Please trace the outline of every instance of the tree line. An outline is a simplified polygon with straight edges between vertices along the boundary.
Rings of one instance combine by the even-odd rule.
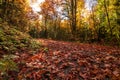
[[[85,7],[86,5],[85,1],[83,0],[46,0],[39,5],[40,9],[41,9],[40,12],[37,13],[33,11],[29,4],[30,4],[29,0],[1,0],[0,9],[0,20],[3,21],[1,22],[6,21],[11,25],[17,26],[16,28],[20,30],[30,34],[31,36],[35,38],[39,38],[41,37],[54,39],[63,40],[68,40],[84,42],[99,42],[111,44],[115,44],[119,45],[120,43],[120,1],[118,0],[111,0],[113,1],[107,0],[100,0],[96,1],[97,3],[91,7],[91,10],[89,10]],[[91,4],[92,2],[94,0],[91,0]]]

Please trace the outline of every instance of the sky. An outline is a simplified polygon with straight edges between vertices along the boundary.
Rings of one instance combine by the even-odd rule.
[[[92,10],[92,7],[96,5],[97,4],[97,0],[85,0],[85,6],[87,9],[88,10]]]
[[[32,2],[32,0],[30,0],[30,5],[35,12],[39,12],[40,10],[39,4],[43,2],[45,0],[35,0],[37,1],[33,0],[34,1],[36,2]]]
[[[45,0],[30,0],[30,5],[35,12],[39,12],[40,10],[39,4],[43,2]],[[98,0],[85,0],[85,6],[87,10],[92,10],[92,6],[96,5],[97,1]],[[35,2],[32,2],[33,1]]]

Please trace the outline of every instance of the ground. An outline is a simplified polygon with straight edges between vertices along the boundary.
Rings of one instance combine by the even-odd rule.
[[[25,78],[27,80],[120,80],[120,49],[118,48],[111,47],[107,46],[103,46],[94,44],[87,44],[72,42],[57,41],[45,39],[40,39],[36,40],[41,42],[43,46],[38,53],[34,54],[30,54],[24,53],[20,55],[18,53],[18,56],[20,57],[16,58],[17,63],[21,63],[21,65],[19,65],[20,69],[20,71],[18,74],[18,78],[22,80],[23,79]]]

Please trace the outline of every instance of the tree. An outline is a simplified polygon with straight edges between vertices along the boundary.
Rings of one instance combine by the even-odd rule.
[[[70,23],[71,28],[71,32],[74,36],[75,35],[77,24],[76,26],[77,20],[77,0],[63,0],[63,4],[62,2],[63,6],[63,11],[64,11],[63,15],[68,18],[68,19]]]
[[[51,29],[48,27],[52,26],[53,27],[52,30],[53,28],[55,33],[53,35],[56,37],[57,24],[58,25],[60,21],[59,10],[58,12],[59,6],[57,5],[60,5],[60,1],[62,0],[45,0],[40,6],[41,9],[40,14],[41,16],[42,14],[42,20],[44,23],[44,36],[47,37],[48,37],[48,28]]]
[[[116,28],[117,26],[116,30],[116,33],[115,34],[119,44],[120,46],[120,41],[119,43],[120,39],[120,0],[115,0],[114,5],[116,12],[116,14],[117,18],[116,16],[117,24]]]
[[[119,42],[119,38],[118,40],[119,36],[120,32],[119,34],[119,28],[117,24],[117,8],[119,8],[115,6],[115,4],[116,0],[112,1],[106,0],[100,0],[96,3],[98,4],[94,7],[94,16],[95,30],[96,31],[98,40],[101,40],[102,39],[106,41],[107,42],[113,42],[111,41]],[[93,16],[93,13],[92,14]],[[115,41],[116,40],[118,41]]]
[[[111,24],[110,20],[109,15],[108,9],[109,5],[107,6],[107,2],[109,4],[109,1],[104,0],[104,5],[106,16],[109,28],[110,28],[110,33],[111,37],[113,34]]]
[[[8,22],[9,24],[10,25],[17,26],[18,29],[21,29],[21,31],[24,31],[25,27],[26,28],[28,24],[28,17],[27,19],[26,15],[29,11],[30,9],[29,5],[29,1],[27,0],[3,0],[0,6],[0,18],[2,18],[2,20]]]

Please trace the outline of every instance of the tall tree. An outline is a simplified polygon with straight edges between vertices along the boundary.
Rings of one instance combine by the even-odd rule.
[[[59,4],[61,0],[45,0],[40,6],[41,10],[40,14],[42,15],[42,19],[44,23],[44,34],[47,38],[48,33],[47,35],[48,32],[47,32],[49,25],[48,27],[49,22],[51,27],[52,25],[54,27],[54,31],[58,30],[57,29],[57,25],[59,24],[57,24],[60,18],[58,10],[59,8],[58,4],[59,5],[61,4]],[[56,35],[56,33],[53,34]],[[50,23],[51,22],[53,23]]]
[[[83,12],[85,9],[85,4],[84,0],[78,0],[77,3],[77,17],[76,15],[77,19],[76,18],[77,25],[77,29],[78,29],[83,26],[84,18],[83,19],[83,14],[86,14]]]
[[[77,0],[63,0],[63,4],[62,2],[63,6],[63,9],[64,13],[63,13],[65,17],[67,17],[68,18],[70,22],[71,30],[72,34],[75,35],[76,29],[77,25],[76,27],[77,19]]]
[[[0,16],[4,22],[5,21],[9,23],[9,25],[11,25],[18,26],[19,30],[20,28],[22,32],[24,28],[25,30],[25,28],[28,24],[28,20],[26,16],[26,15],[29,11],[30,7],[29,6],[29,1],[27,0],[3,0],[1,5],[0,6]]]
[[[108,3],[109,4],[109,1],[105,0],[104,1],[104,5],[106,16],[109,28],[110,28],[110,33],[111,37],[113,34],[111,24],[109,16],[109,14],[108,7],[110,6],[106,4]]]

